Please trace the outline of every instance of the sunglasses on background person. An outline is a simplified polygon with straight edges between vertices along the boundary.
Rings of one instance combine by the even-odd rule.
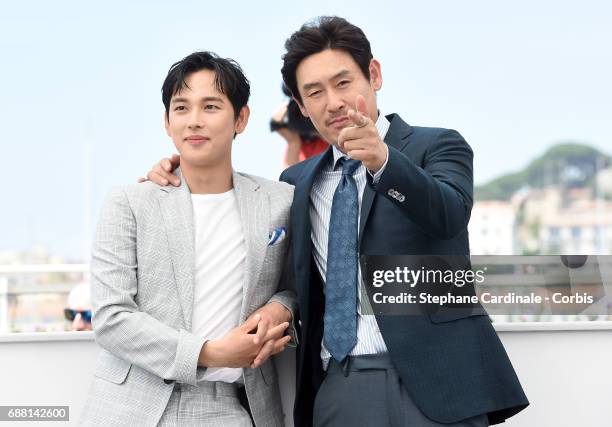
[[[91,323],[92,317],[92,310],[74,310],[69,308],[65,308],[64,310],[64,314],[67,320],[72,321],[74,320],[77,314],[80,314],[83,320],[88,323]]]

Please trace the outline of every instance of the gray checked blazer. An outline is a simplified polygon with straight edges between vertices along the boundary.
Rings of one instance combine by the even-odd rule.
[[[161,187],[151,182],[115,189],[108,196],[101,213],[93,247],[91,268],[92,278],[93,325],[96,342],[102,348],[80,423],[84,425],[141,426],[155,426],[160,419],[176,383],[196,385],[206,369],[197,367],[197,361],[204,339],[191,333],[195,261],[193,213],[190,192],[183,179],[180,187]],[[293,186],[234,172],[233,181],[241,216],[247,250],[246,266],[240,320],[244,321],[256,309],[273,300],[282,303],[295,314],[296,304],[294,296],[290,291],[277,292],[289,244],[289,232],[270,245],[272,235],[282,227],[289,231],[289,212],[293,196]],[[283,419],[277,374],[271,358],[258,369],[243,369],[243,377],[254,420],[257,426],[283,426]],[[292,324],[291,333],[295,340],[295,330]]]

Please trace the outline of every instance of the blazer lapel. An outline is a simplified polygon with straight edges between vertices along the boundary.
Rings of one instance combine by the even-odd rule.
[[[246,259],[240,319],[245,320],[249,304],[253,300],[253,296],[258,283],[266,253],[270,223],[270,211],[269,200],[266,194],[260,190],[260,186],[253,180],[238,173],[233,172],[233,184],[239,208],[246,248]]]
[[[404,121],[401,118],[398,114],[391,114],[386,116],[390,123],[390,126],[385,138],[385,142],[389,145],[395,148],[399,151],[402,151],[409,142],[408,137],[413,131],[412,127]]]
[[[392,114],[385,117],[390,121],[390,126],[384,140],[388,145],[395,148],[400,151],[408,144],[408,137],[412,132],[412,128],[406,123],[396,114]],[[361,242],[361,238],[367,222],[376,193],[375,189],[370,185],[366,185],[363,196],[360,215],[359,236],[359,242]]]
[[[166,193],[165,197],[160,197],[159,201],[168,240],[176,284],[184,319],[185,329],[189,331],[191,330],[195,276],[195,255],[194,251],[195,239],[195,234],[193,218],[193,210],[190,191],[185,180],[181,175],[179,168],[176,173],[181,179],[181,187],[161,187],[161,191]]]
[[[295,184],[294,197],[290,215],[291,227],[293,231],[293,262],[296,273],[296,278],[305,278],[298,281],[305,284],[302,290],[305,296],[309,296],[309,285],[312,250],[311,231],[310,208],[310,195],[313,184],[316,177],[327,162],[331,162],[332,154],[332,147],[330,146],[320,157],[307,164]],[[303,312],[302,317],[308,314]]]

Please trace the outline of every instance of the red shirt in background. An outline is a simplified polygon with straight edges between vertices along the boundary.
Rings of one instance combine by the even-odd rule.
[[[323,138],[319,138],[312,140],[305,140],[301,137],[301,145],[300,150],[299,161],[302,161],[319,154],[326,150],[329,145]]]

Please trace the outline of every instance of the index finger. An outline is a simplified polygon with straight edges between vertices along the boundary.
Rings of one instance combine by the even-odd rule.
[[[253,340],[254,344],[258,344],[262,342],[268,331],[269,327],[269,321],[266,319],[262,319],[257,326],[257,330]]]
[[[260,314],[256,314],[246,319],[246,320],[243,324],[238,327],[242,329],[243,333],[244,332],[248,334],[257,327],[261,319],[261,315]]]
[[[258,367],[269,358],[272,353],[274,349],[274,341],[272,340],[265,343],[251,364],[251,368],[256,368]]]
[[[271,339],[278,339],[283,336],[283,335],[285,331],[288,327],[289,326],[289,322],[284,322],[272,328],[270,328],[265,338],[265,342]]]
[[[159,185],[164,186],[168,185],[168,180],[161,175],[157,172],[153,170],[148,172],[146,178],[151,181]]]

